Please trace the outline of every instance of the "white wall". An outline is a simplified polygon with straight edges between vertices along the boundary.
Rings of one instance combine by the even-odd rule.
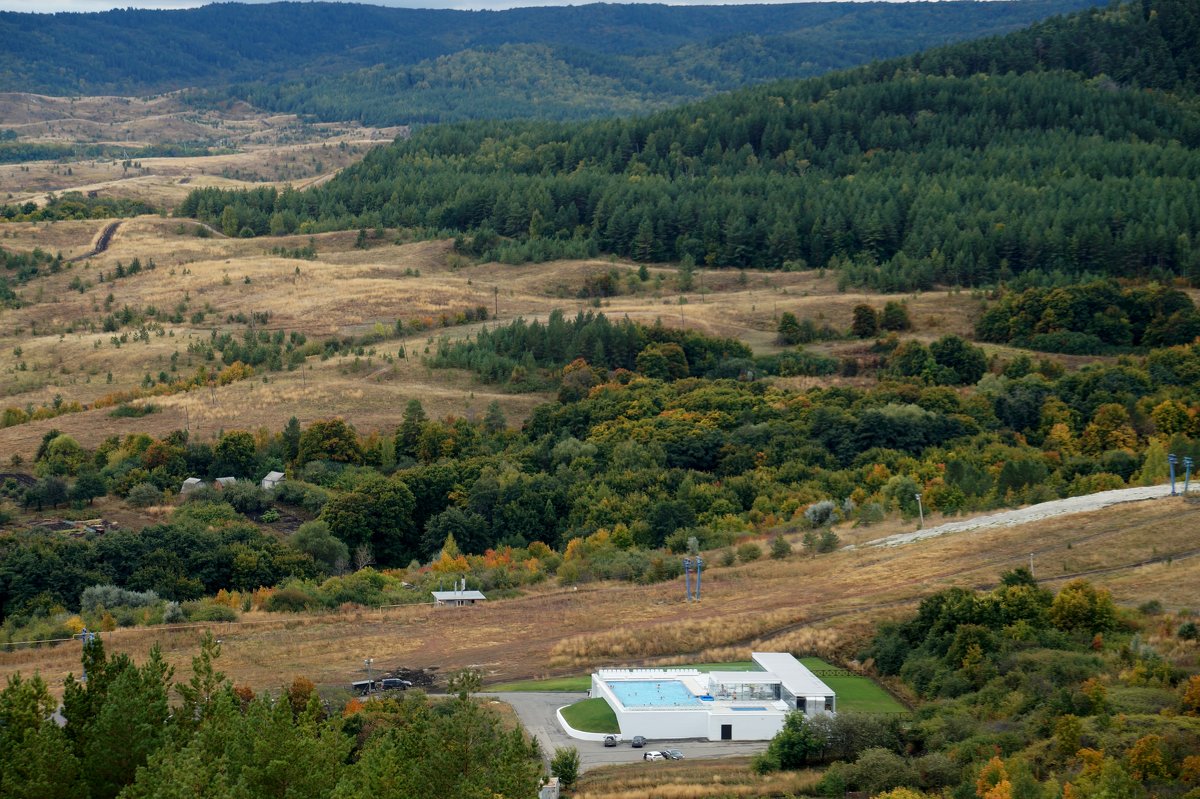
[[[639,734],[650,740],[704,739],[708,733],[708,712],[702,708],[695,710],[671,710],[657,709],[616,711],[623,739],[627,739]]]
[[[638,734],[652,741],[663,740],[700,739],[721,740],[721,725],[732,724],[733,740],[769,740],[783,727],[784,713],[773,709],[763,712],[740,712],[728,710],[722,712],[710,702],[694,709],[676,708],[624,709],[604,681],[593,673],[591,694],[592,698],[604,698],[613,709],[618,721],[621,740],[627,740]],[[815,700],[823,707],[824,699]]]
[[[732,740],[768,740],[782,729],[784,721],[784,714],[778,711],[758,713],[729,711],[725,713],[714,712],[710,714],[708,736],[710,740],[721,740],[721,725],[732,725]]]

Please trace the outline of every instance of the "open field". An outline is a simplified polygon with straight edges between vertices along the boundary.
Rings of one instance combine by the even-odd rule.
[[[200,110],[185,104],[177,93],[148,97],[54,97],[23,93],[0,93],[0,128],[17,134],[17,143],[76,147],[81,156],[13,164],[0,164],[0,203],[44,203],[49,192],[78,191],[122,198],[138,199],[168,208],[197,186],[244,187],[264,182],[291,183],[299,188],[324,178],[360,158],[366,150],[408,132],[404,127],[367,128],[355,123],[309,123],[294,115],[264,113],[242,102],[220,111]],[[139,148],[166,145],[209,150],[214,154],[173,157],[140,157]],[[102,144],[109,148],[109,158],[86,157],[85,147]]]
[[[1080,573],[1111,590],[1118,602],[1131,606],[1155,598],[1171,610],[1200,607],[1200,553],[1193,534],[1200,526],[1200,506],[1176,498],[1126,504],[1101,511],[1005,528],[949,535],[897,548],[869,548],[841,551],[814,559],[801,555],[712,570],[706,575],[706,597],[702,603],[685,603],[680,584],[599,584],[570,591],[549,587],[518,599],[456,609],[423,606],[319,615],[245,614],[243,623],[209,625],[224,642],[221,667],[233,680],[259,689],[275,687],[301,673],[322,684],[342,685],[360,677],[363,657],[374,657],[377,669],[436,667],[443,673],[469,665],[483,669],[487,683],[578,673],[597,665],[742,660],[753,650],[776,649],[836,659],[853,657],[876,619],[902,614],[922,596],[952,585],[992,586],[1002,570],[1027,563],[1032,551],[1037,575],[1053,587]],[[107,647],[142,657],[157,643],[171,663],[186,670],[202,626],[119,630],[105,636]],[[0,675],[40,670],[57,691],[65,674],[78,670],[78,647],[68,646],[0,652]]]
[[[138,388],[149,375],[190,376],[202,362],[187,347],[207,340],[214,330],[241,336],[253,314],[259,314],[258,329],[301,333],[312,339],[390,331],[397,319],[436,318],[483,305],[503,322],[518,316],[543,317],[556,307],[571,313],[596,305],[577,297],[587,276],[616,270],[625,293],[600,302],[599,311],[650,323],[655,320],[740,339],[759,352],[775,352],[777,318],[785,311],[845,330],[855,303],[883,304],[883,298],[853,291],[838,292],[835,277],[815,271],[794,273],[697,270],[695,291],[679,292],[675,268],[655,267],[644,284],[636,279],[636,265],[605,259],[511,266],[497,263],[472,265],[455,253],[449,241],[407,241],[393,230],[356,248],[356,232],[254,239],[200,238],[195,222],[150,216],[121,221],[107,251],[18,288],[25,307],[0,311],[0,406],[27,408],[51,404],[55,397],[87,404],[112,393]],[[420,357],[435,348],[437,337],[469,335],[478,326],[436,327],[424,333],[386,340],[360,356],[310,357],[304,369],[270,373],[207,392],[193,392],[154,400],[162,411],[140,419],[111,419],[106,410],[72,414],[0,430],[0,451],[29,458],[46,430],[56,427],[91,447],[108,435],[138,431],[160,434],[187,426],[202,441],[225,429],[279,428],[293,414],[303,422],[334,414],[344,415],[361,430],[393,430],[405,401],[417,396],[432,416],[480,414],[497,399],[512,423],[520,422],[544,396],[508,394],[452,371],[426,369]],[[89,252],[105,221],[0,224],[0,246],[17,251],[39,247],[71,258]],[[907,297],[917,337],[930,340],[948,332],[967,333],[981,301],[968,293],[929,292]],[[113,332],[101,329],[104,317],[125,307],[159,309],[159,327],[143,341],[133,341],[133,327],[121,328],[129,339],[118,347]],[[845,339],[813,345],[812,350],[873,358],[866,343]],[[114,270],[136,258],[157,268],[118,278]],[[312,244],[317,254],[312,260],[272,255],[272,249],[296,250]],[[795,389],[818,383],[815,378],[786,378],[779,382]],[[868,378],[823,378],[820,382],[864,383]],[[173,310],[183,314],[181,324],[162,319]]]
[[[810,794],[820,775],[811,771],[777,772],[759,777],[751,771],[749,757],[706,760],[662,761],[609,766],[592,770],[583,775],[572,795],[578,799],[641,799],[646,796],[661,799],[729,799],[738,797],[795,796]]]

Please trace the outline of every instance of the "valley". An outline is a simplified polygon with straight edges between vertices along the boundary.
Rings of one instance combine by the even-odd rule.
[[[0,795],[85,799],[532,796],[549,772],[576,798],[1194,799],[1200,783],[1200,504],[1192,487],[1200,448],[1200,15],[1188,0],[1011,2],[680,7],[629,5],[458,12],[342,4],[216,4],[196,9],[37,16],[0,11],[0,487]],[[534,728],[557,723],[551,695],[528,721],[487,691],[577,689],[595,668],[743,664],[762,651],[806,656],[848,702],[813,697],[753,743],[688,750],[689,765],[574,757]],[[593,734],[616,732],[601,697],[569,714]],[[845,681],[870,688],[883,702],[856,706]],[[703,600],[688,592],[703,559]]]

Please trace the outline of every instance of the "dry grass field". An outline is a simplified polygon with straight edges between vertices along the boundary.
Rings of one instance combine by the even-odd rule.
[[[264,182],[304,186],[328,176],[360,158],[366,150],[406,132],[405,127],[367,128],[354,123],[308,123],[293,115],[267,114],[240,102],[220,111],[200,110],[186,105],[176,93],[146,98],[118,97],[54,97],[22,93],[0,93],[0,128],[16,132],[19,142],[84,146],[102,144],[112,147],[114,158],[76,158],[0,165],[0,203],[46,202],[48,193],[71,190],[121,198],[137,199],[170,208],[196,186],[244,187]],[[209,148],[224,154],[188,157],[137,157],[138,147],[174,144]],[[118,148],[135,163],[125,166],[125,157],[114,157]]]
[[[736,797],[797,796],[810,794],[821,775],[810,771],[781,772],[760,776],[750,771],[748,758],[725,758],[720,760],[679,762],[668,761],[612,766],[591,770],[582,776],[573,794],[578,799],[643,799],[648,796],[657,799],[731,799]]]
[[[201,362],[188,354],[188,344],[209,338],[214,329],[240,335],[247,325],[229,320],[237,315],[270,314],[259,329],[297,331],[318,339],[391,328],[396,319],[433,318],[482,305],[501,319],[544,317],[557,307],[571,314],[593,306],[577,296],[587,276],[616,269],[625,293],[605,300],[597,310],[649,323],[655,320],[740,339],[761,352],[774,351],[777,319],[784,311],[844,330],[859,301],[882,306],[883,298],[837,290],[835,277],[815,272],[792,273],[698,270],[694,291],[679,293],[676,269],[655,267],[647,283],[636,281],[636,265],[605,259],[512,266],[496,263],[473,265],[454,253],[449,241],[406,242],[392,230],[363,249],[355,248],[356,232],[254,239],[199,238],[193,221],[149,216],[121,221],[108,251],[20,288],[25,307],[0,311],[0,406],[37,407],[58,397],[87,404],[113,392],[137,388],[146,374],[157,376],[178,352],[177,374],[191,374]],[[194,392],[156,400],[163,412],[140,419],[111,419],[104,409],[0,429],[0,451],[29,457],[45,431],[55,426],[91,446],[107,435],[143,430],[158,435],[191,423],[192,433],[206,439],[224,429],[278,428],[293,414],[303,422],[333,414],[345,415],[362,430],[392,429],[406,400],[418,396],[433,415],[474,415],[498,399],[512,422],[520,421],[543,396],[504,394],[461,373],[428,370],[420,361],[442,335],[469,335],[479,326],[435,328],[420,335],[385,341],[366,357],[310,358],[304,370],[271,373],[209,392]],[[88,253],[106,221],[0,225],[0,246],[13,250],[46,249],[72,257]],[[980,301],[966,293],[930,292],[907,297],[918,337],[931,339],[949,332],[967,333]],[[162,334],[116,346],[101,324],[103,317],[127,305],[132,308],[186,309],[184,324],[163,324]],[[813,347],[835,354],[867,354],[863,343],[842,339]],[[136,259],[157,269],[113,280],[116,265]],[[314,260],[279,257],[271,249],[295,250],[311,243],[318,253]],[[796,389],[815,383],[810,378],[782,381]],[[397,356],[402,347],[407,357],[386,363],[383,354]],[[205,313],[202,324],[189,322],[197,310]]]
[[[546,586],[523,598],[458,609],[423,606],[319,615],[246,614],[241,623],[210,625],[224,642],[222,667],[232,679],[258,689],[272,688],[300,673],[323,685],[344,685],[357,677],[364,657],[375,657],[376,668],[435,667],[444,672],[467,666],[481,667],[489,682],[575,673],[599,664],[741,660],[752,650],[775,647],[833,658],[853,657],[874,620],[903,613],[922,596],[952,585],[984,587],[995,583],[1000,571],[1027,563],[1032,552],[1037,575],[1054,586],[1080,573],[1112,591],[1118,602],[1127,606],[1158,598],[1167,609],[1200,608],[1200,552],[1192,532],[1200,527],[1200,506],[1165,498],[1009,528],[949,535],[897,548],[842,551],[812,559],[802,555],[725,568],[715,566],[706,571],[703,602],[687,604],[680,584],[597,584],[572,590]],[[142,657],[157,643],[177,668],[186,669],[201,631],[198,627],[123,629],[105,635],[107,647]],[[40,670],[54,686],[79,665],[77,645],[0,652],[0,675]]]
[[[885,298],[838,290],[834,274],[700,269],[690,290],[680,293],[676,269],[655,266],[644,284],[634,264],[608,259],[521,265],[470,264],[445,241],[410,241],[394,230],[358,249],[355,232],[253,239],[198,236],[194,221],[148,216],[120,221],[108,251],[18,287],[24,307],[0,310],[0,407],[38,407],[61,399],[89,404],[113,392],[131,390],[177,361],[178,375],[189,375],[202,363],[187,347],[222,331],[239,336],[248,326],[233,317],[260,314],[259,329],[302,333],[313,340],[391,329],[395,322],[485,306],[503,322],[594,307],[577,296],[588,276],[615,270],[623,293],[594,306],[610,315],[681,326],[742,340],[759,352],[775,351],[775,326],[784,311],[844,330],[860,301],[881,307]],[[418,607],[317,615],[246,614],[238,624],[214,625],[225,644],[221,667],[236,681],[262,690],[302,673],[322,684],[343,685],[356,677],[367,655],[380,667],[482,667],[490,682],[573,672],[601,663],[744,659],[752,648],[781,647],[833,657],[851,656],[872,622],[948,585],[986,585],[1033,553],[1039,577],[1056,580],[1085,572],[1127,604],[1157,598],[1170,608],[1200,607],[1200,564],[1191,530],[1200,529],[1200,507],[1163,499],[1018,527],[954,535],[893,549],[860,548],[811,559],[801,556],[707,571],[704,602],[687,605],[680,585],[600,584],[569,591],[547,585],[522,598],[461,609]],[[144,432],[159,435],[187,426],[195,439],[208,440],[229,429],[280,429],[291,415],[303,422],[343,415],[361,431],[393,431],[409,398],[420,398],[430,416],[481,415],[497,399],[512,423],[521,422],[545,396],[508,394],[457,371],[431,370],[421,362],[440,336],[468,336],[480,326],[466,325],[384,340],[359,356],[312,357],[297,371],[264,372],[231,385],[154,398],[161,411],[142,418],[112,418],[109,409],[96,409],[0,429],[0,460],[30,459],[45,432],[54,427],[93,447],[108,435]],[[0,166],[0,197],[91,185],[169,205],[195,185],[251,185],[245,181],[317,179],[360,155],[352,141],[391,136],[347,129],[314,132],[306,126],[236,108],[220,120],[205,120],[170,97],[125,103],[0,96],[0,124],[26,136],[76,141],[162,141],[164,136],[192,137],[198,125],[235,135],[240,154],[188,159],[144,159],[144,174],[112,164],[77,165],[68,177],[60,165]],[[38,247],[73,257],[88,253],[107,220],[0,224],[0,247],[24,252]],[[929,292],[905,297],[919,339],[969,332],[982,300],[968,292]],[[201,630],[181,627],[120,630],[106,635],[107,646],[142,657],[156,643],[178,669],[186,669]],[[78,669],[78,648],[71,645],[0,653],[0,675],[41,670],[57,689],[66,673]],[[183,323],[162,322],[145,340],[101,330],[102,317],[124,308],[183,309]],[[859,543],[900,531],[904,523],[896,521],[865,530],[840,530],[844,541]],[[720,784],[721,774],[681,774],[676,796],[706,796],[696,780]],[[837,355],[870,355],[860,341],[838,340],[813,347]],[[115,268],[136,258],[157,268],[115,279]],[[312,244],[317,254],[311,261],[271,254]],[[590,796],[646,795],[633,776],[624,793],[583,793]],[[844,380],[799,378],[780,382],[794,388]]]

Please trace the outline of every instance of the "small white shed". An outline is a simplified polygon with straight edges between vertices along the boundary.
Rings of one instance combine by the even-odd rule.
[[[479,601],[483,601],[487,599],[482,592],[475,590],[455,590],[453,591],[436,591],[432,592],[434,599],[434,604],[441,606],[457,606],[472,605]]]
[[[181,486],[180,493],[181,495],[185,495],[201,488],[205,487],[204,481],[196,477],[191,477],[184,480]]]
[[[285,480],[285,476],[283,472],[275,471],[271,471],[263,478],[260,485],[263,490],[272,490],[276,488],[278,484]]]
[[[235,484],[236,482],[236,477],[219,477],[214,480],[216,487],[220,489],[226,488]]]

